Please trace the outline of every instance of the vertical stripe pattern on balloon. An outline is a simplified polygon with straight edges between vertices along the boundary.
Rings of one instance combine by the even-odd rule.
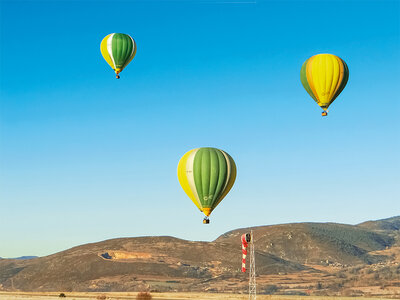
[[[123,70],[129,63],[134,57],[136,53],[136,44],[133,38],[127,34],[117,33],[113,33],[106,36],[102,41],[100,47],[101,52],[103,56],[106,61],[110,66],[117,74]]]
[[[208,217],[214,209],[223,199],[233,186],[236,176],[236,167],[232,158],[225,152],[219,149],[208,147],[203,148],[198,148],[191,150],[184,155],[179,162],[178,167],[178,179],[183,189],[196,206]]]
[[[349,75],[349,71],[345,62],[338,56],[330,54],[319,54],[311,57],[303,63],[300,73],[300,78],[303,86],[307,92],[323,110],[327,111],[328,108],[343,90],[347,83]]]

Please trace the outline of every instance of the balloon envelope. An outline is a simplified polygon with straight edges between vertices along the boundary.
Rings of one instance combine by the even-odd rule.
[[[227,194],[233,186],[236,176],[236,166],[232,158],[224,151],[214,148],[196,148],[186,153],[179,162],[178,167],[178,179],[183,189],[196,206],[208,217],[211,213]]]
[[[337,97],[345,87],[347,83],[349,75],[349,71],[346,63],[340,57],[330,54],[318,54],[306,60],[303,64],[300,73],[300,78],[304,88],[305,88],[308,93],[325,112],[330,105]]]
[[[136,44],[133,38],[127,34],[117,33],[113,33],[106,36],[102,41],[100,47],[101,52],[103,57],[106,61],[116,73],[118,75],[130,62],[134,57],[136,53]]]

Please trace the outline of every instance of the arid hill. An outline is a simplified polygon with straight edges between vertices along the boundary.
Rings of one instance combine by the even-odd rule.
[[[398,217],[393,217],[389,218],[375,221],[369,221],[359,224],[358,226],[369,230],[380,231],[384,231],[390,234],[396,233],[396,231],[400,230],[400,218]]]
[[[246,290],[248,275],[240,272],[241,262],[240,235],[252,229],[255,237],[256,265],[258,288],[261,293],[296,293],[333,294],[346,291],[351,294],[374,294],[369,290],[362,289],[377,284],[381,287],[400,286],[400,248],[396,247],[399,235],[400,217],[366,222],[359,225],[350,225],[330,223],[304,223],[288,224],[239,229],[225,233],[212,242],[193,242],[165,236],[158,237],[120,238],[79,246],[48,256],[24,260],[16,259],[0,259],[0,290],[43,291],[131,291],[149,290],[154,291],[242,292]]]
[[[395,239],[386,233],[380,233],[355,226],[349,225],[330,223],[299,223],[297,224],[289,224],[269,226],[265,226],[252,228],[255,236],[255,240],[258,252],[272,254],[286,260],[293,261],[302,264],[315,264],[336,263],[346,265],[353,265],[363,263],[367,264],[381,262],[385,261],[387,258],[369,254],[371,251],[382,250],[393,245]],[[219,237],[215,242],[235,244],[241,235],[249,229],[241,229],[226,233]]]

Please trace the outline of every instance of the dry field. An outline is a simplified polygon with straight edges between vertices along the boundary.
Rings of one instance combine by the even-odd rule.
[[[58,300],[62,299],[71,300],[95,300],[99,299],[114,300],[136,299],[137,293],[66,293],[66,298],[60,298],[58,293],[53,292],[43,293],[6,292],[0,292],[0,299],[5,300],[25,300],[29,299],[38,300]],[[190,299],[199,300],[247,300],[249,295],[226,294],[198,293],[153,293],[152,296],[153,296],[152,300],[188,300]],[[257,295],[257,300],[348,300],[361,299],[366,300],[389,299],[394,299],[392,298],[388,298],[378,297],[374,298],[362,297],[338,297],[316,296],[299,296]]]

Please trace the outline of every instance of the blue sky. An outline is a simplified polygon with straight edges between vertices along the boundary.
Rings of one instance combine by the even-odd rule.
[[[24,255],[46,255],[81,244],[112,238],[151,235],[169,235],[191,240],[212,240],[228,230],[249,226],[308,221],[317,222],[337,222],[354,224],[367,220],[400,215],[399,174],[400,129],[398,88],[400,80],[400,3],[395,1],[165,1],[0,1],[0,258]],[[203,146],[217,147],[226,151],[236,160],[238,175],[234,187],[213,213],[209,227],[202,224],[202,215],[179,186],[175,171],[180,157],[190,149]],[[320,110],[300,84],[299,74],[302,63],[316,53],[333,53],[344,59],[349,66],[350,76],[347,86],[330,108],[329,116],[322,119]],[[113,32],[128,33],[137,41],[137,55],[118,80],[100,54],[99,47],[102,37]]]

